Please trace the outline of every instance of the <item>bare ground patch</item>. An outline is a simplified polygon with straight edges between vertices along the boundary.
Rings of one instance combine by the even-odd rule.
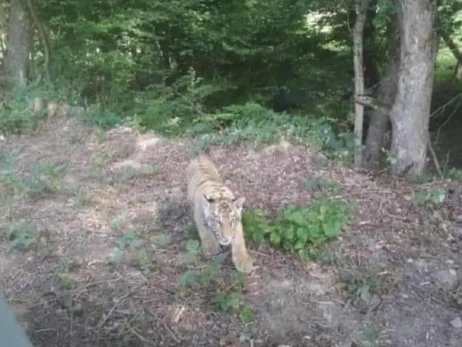
[[[217,291],[232,293],[236,285],[233,268],[228,256],[219,271],[199,280],[209,284],[183,289],[186,275],[209,266],[199,255],[190,259],[196,237],[185,197],[185,168],[193,153],[194,143],[165,139],[151,134],[139,135],[129,129],[120,129],[104,133],[68,120],[43,128],[39,134],[8,138],[0,142],[3,165],[0,198],[0,279],[5,295],[36,346],[343,346],[460,346],[462,330],[454,320],[462,314],[462,267],[461,189],[454,185],[427,187],[445,191],[449,198],[435,210],[415,204],[416,189],[407,183],[384,177],[369,177],[325,160],[318,152],[284,143],[255,152],[243,146],[213,147],[209,153],[236,194],[246,196],[247,208],[261,208],[273,212],[288,204],[307,205],[320,195],[319,182],[331,182],[342,199],[357,206],[354,217],[340,238],[329,244],[317,261],[305,262],[267,246],[251,247],[259,269],[239,284],[245,304],[232,312],[220,312],[215,305]]]

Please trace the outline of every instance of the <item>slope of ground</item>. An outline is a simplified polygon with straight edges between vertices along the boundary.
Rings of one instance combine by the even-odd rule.
[[[236,282],[229,256],[212,278],[196,279],[191,289],[184,286],[195,272],[210,265],[197,254],[197,238],[185,197],[185,167],[196,151],[194,142],[163,139],[152,134],[139,135],[127,128],[105,132],[79,124],[74,120],[62,120],[32,135],[9,137],[0,141],[0,279],[5,295],[35,346],[347,346],[459,346],[462,339],[461,309],[462,305],[462,228],[457,225],[462,216],[461,191],[456,185],[426,185],[427,191],[442,191],[448,198],[435,209],[417,206],[415,188],[406,183],[381,177],[369,177],[325,160],[318,153],[283,142],[256,152],[242,146],[210,148],[210,155],[236,194],[246,196],[246,209],[259,208],[274,211],[285,204],[308,204],[320,193],[315,189],[307,189],[307,182],[320,179],[338,184],[338,194],[344,200],[357,206],[354,217],[340,238],[329,244],[317,261],[304,262],[263,245],[250,247],[259,268],[246,279]],[[243,294],[239,307],[228,312],[217,311],[216,292]]]

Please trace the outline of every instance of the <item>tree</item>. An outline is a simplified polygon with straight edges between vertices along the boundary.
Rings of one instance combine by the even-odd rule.
[[[28,78],[28,68],[30,48],[31,44],[30,21],[25,8],[21,0],[11,0],[8,21],[8,32],[7,51],[4,66],[5,73],[9,87],[11,88],[15,86],[25,86]]]
[[[355,91],[355,95],[360,95],[364,94],[364,83],[363,60],[363,31],[367,16],[367,12],[369,0],[362,0],[358,4],[356,8],[357,15],[353,32],[354,52]],[[362,141],[363,129],[364,107],[361,103],[355,102],[355,122],[354,126],[355,140],[355,153],[354,160],[356,168],[362,166]]]
[[[420,175],[425,168],[427,153],[427,147],[429,139],[429,121],[433,83],[434,65],[436,54],[436,43],[434,29],[434,25],[436,14],[436,0],[397,0],[397,7],[400,30],[400,64],[396,97],[390,112],[390,117],[392,125],[392,137],[391,150],[393,158],[392,173],[399,175],[404,175],[412,179]]]

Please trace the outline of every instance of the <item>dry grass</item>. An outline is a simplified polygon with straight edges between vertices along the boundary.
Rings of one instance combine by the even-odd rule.
[[[340,238],[328,245],[317,261],[305,262],[265,246],[251,247],[259,269],[246,279],[236,280],[230,258],[209,278],[196,279],[192,288],[184,288],[185,274],[208,268],[209,264],[193,251],[196,237],[185,201],[185,168],[194,151],[194,143],[168,140],[150,134],[139,136],[129,129],[121,129],[104,134],[97,130],[77,125],[72,119],[42,128],[39,134],[9,138],[1,141],[0,226],[2,233],[0,247],[0,280],[6,296],[36,346],[277,346],[281,344],[292,346],[460,346],[462,331],[449,324],[460,312],[462,301],[460,294],[462,234],[456,223],[460,209],[460,190],[455,185],[426,187],[452,193],[437,209],[415,205],[415,186],[385,177],[370,177],[333,163],[319,165],[318,154],[304,148],[282,143],[257,152],[239,146],[211,148],[210,154],[236,195],[245,195],[248,208],[263,208],[271,212],[287,204],[308,204],[320,194],[320,188],[307,189],[307,182],[313,179],[336,182],[341,199],[357,206],[353,220]],[[243,295],[235,309],[220,313],[213,305],[217,292]],[[6,239],[5,235],[14,231],[15,238]]]

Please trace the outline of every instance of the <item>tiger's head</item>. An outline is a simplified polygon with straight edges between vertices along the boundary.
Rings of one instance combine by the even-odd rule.
[[[238,228],[241,224],[241,220],[243,205],[245,201],[244,197],[231,199],[223,198],[216,198],[204,195],[204,215],[207,226],[212,230],[220,245],[227,246],[231,244]]]

